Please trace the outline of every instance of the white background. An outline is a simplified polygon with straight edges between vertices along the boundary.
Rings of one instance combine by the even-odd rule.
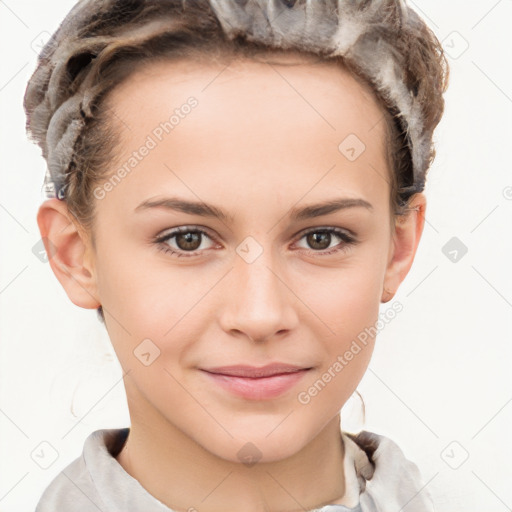
[[[364,428],[391,437],[419,467],[440,512],[500,512],[512,509],[512,444],[510,437],[512,422],[512,243],[512,104],[511,37],[512,1],[417,0],[408,4],[420,12],[450,55],[451,75],[444,117],[436,132],[437,157],[427,179],[427,221],[415,262],[395,298],[405,309],[380,332],[370,367],[358,388],[366,404],[366,422],[362,423],[357,395],[344,406],[342,424],[347,430]],[[103,326],[99,323],[94,310],[83,310],[72,304],[50,269],[31,252],[40,239],[36,221],[37,208],[44,199],[42,188],[45,165],[39,148],[25,138],[22,99],[27,81],[35,67],[39,40],[52,33],[74,4],[73,0],[48,2],[0,0],[0,38],[2,46],[0,85],[0,157],[1,171],[0,204],[1,241],[0,278],[0,512],[32,511],[44,489],[59,471],[81,454],[85,438],[96,429],[129,426],[129,419],[120,369]],[[468,247],[467,255],[452,263],[441,250],[453,236]],[[35,461],[42,448],[48,461],[52,450],[41,442],[51,443],[59,457],[45,470]]]

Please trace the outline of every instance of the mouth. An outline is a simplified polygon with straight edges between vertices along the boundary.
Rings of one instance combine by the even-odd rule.
[[[243,398],[251,400],[262,400],[276,398],[288,391],[300,381],[312,368],[286,364],[282,363],[275,363],[261,367],[257,367],[245,365],[239,365],[200,369],[207,377],[210,381],[215,383],[223,389]]]

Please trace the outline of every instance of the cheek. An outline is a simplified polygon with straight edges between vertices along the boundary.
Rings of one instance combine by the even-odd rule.
[[[322,348],[323,356],[322,365],[304,383],[298,391],[297,402],[307,415],[313,414],[320,422],[327,422],[340,410],[356,389],[366,371],[374,348],[375,332],[372,328],[378,319],[380,301],[379,272],[362,272],[357,269],[349,270],[345,268],[343,274],[330,280],[328,288],[322,293],[310,291],[316,299],[307,302],[312,304],[311,309],[317,312],[317,316],[322,319],[322,336],[317,332],[316,338]]]
[[[300,297],[308,307],[305,315],[314,315],[323,326],[322,332],[328,338],[342,343],[355,336],[369,324],[374,322],[379,313],[379,309],[384,271],[384,264],[374,258],[366,258],[362,255],[348,260],[337,268],[311,270],[298,277],[297,289],[301,290]],[[307,323],[311,323],[310,318]]]
[[[301,287],[304,300],[308,307],[302,323],[307,326],[317,325],[319,326],[314,335],[322,349],[324,356],[321,371],[314,375],[310,382],[317,382],[316,386],[319,390],[323,390],[323,384],[328,389],[318,401],[326,406],[329,399],[333,400],[335,404],[343,403],[351,395],[365,372],[373,350],[376,332],[375,327],[379,317],[381,289],[386,267],[386,246],[384,238],[379,248],[377,243],[368,245],[365,249],[353,254],[335,269],[317,269],[313,275],[302,277]]]
[[[138,241],[131,243],[111,238],[101,249],[101,255],[98,259],[97,272],[98,290],[103,307],[113,316],[111,323],[119,322],[128,332],[149,330],[146,334],[156,334],[160,336],[171,328],[178,318],[183,315],[187,300],[184,295],[194,295],[194,282],[188,282],[187,274],[165,264],[165,257],[147,242]]]
[[[152,357],[156,353],[161,361],[166,360],[178,365],[180,356],[185,350],[191,339],[200,338],[201,319],[207,318],[208,312],[204,309],[209,302],[204,298],[219,278],[208,274],[202,277],[194,267],[173,268],[165,263],[161,256],[151,258],[146,257],[138,259],[132,251],[130,257],[116,258],[114,251],[105,251],[98,269],[99,293],[104,310],[107,328],[111,340],[124,371],[139,367],[140,361],[135,358],[139,352],[149,351]]]

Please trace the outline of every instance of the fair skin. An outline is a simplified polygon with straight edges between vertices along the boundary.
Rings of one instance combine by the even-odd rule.
[[[243,510],[247,512],[307,510],[327,504],[346,504],[343,468],[344,447],[340,437],[340,409],[357,387],[369,364],[375,340],[370,338],[366,346],[306,405],[296,397],[313,385],[364,330],[377,322],[380,303],[390,301],[411,267],[423,229],[426,198],[417,193],[411,206],[416,208],[392,227],[384,148],[384,124],[379,103],[346,71],[336,66],[299,61],[294,66],[235,60],[218,76],[224,65],[178,61],[154,63],[113,90],[109,105],[129,128],[121,128],[123,154],[112,168],[113,173],[175,109],[193,95],[199,103],[135,168],[101,200],[95,200],[95,246],[61,201],[51,199],[42,204],[38,214],[39,230],[58,248],[49,263],[73,303],[86,309],[103,305],[107,330],[123,370],[131,423],[130,436],[116,460],[153,495],[173,510],[212,512]],[[244,399],[212,383],[200,368],[241,363],[258,366],[277,361],[310,368],[292,388],[274,399]],[[222,220],[163,208],[134,210],[145,200],[172,197],[215,205],[234,218]],[[350,206],[315,218],[291,219],[290,210],[339,198],[361,198],[372,206]],[[182,258],[157,250],[156,237],[180,226],[203,229],[209,235],[196,239],[177,236],[159,244],[184,253]],[[356,134],[367,148],[354,162],[349,161],[337,148],[348,134]],[[132,352],[146,338],[160,349],[160,356],[146,367]],[[310,228],[336,228],[354,233],[357,241],[351,245],[334,233],[316,239],[303,233]],[[236,251],[247,236],[263,251],[250,263]],[[237,452],[249,442],[259,450],[261,458],[253,465],[242,464]]]

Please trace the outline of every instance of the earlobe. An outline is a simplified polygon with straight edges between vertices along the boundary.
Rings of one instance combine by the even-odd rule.
[[[387,267],[384,281],[381,302],[385,303],[391,300],[408,273],[412,265],[424,227],[426,207],[426,196],[422,193],[416,193],[411,200],[409,208],[404,217],[398,218],[396,224],[392,238],[393,249],[391,253],[392,254]]]
[[[87,257],[88,251],[88,241],[83,232],[77,228],[65,202],[58,199],[53,198],[47,200],[40,206],[37,216],[37,221],[51,268],[72,302],[76,305],[88,309],[94,309],[100,306],[100,302],[96,299],[96,282],[93,270]]]

